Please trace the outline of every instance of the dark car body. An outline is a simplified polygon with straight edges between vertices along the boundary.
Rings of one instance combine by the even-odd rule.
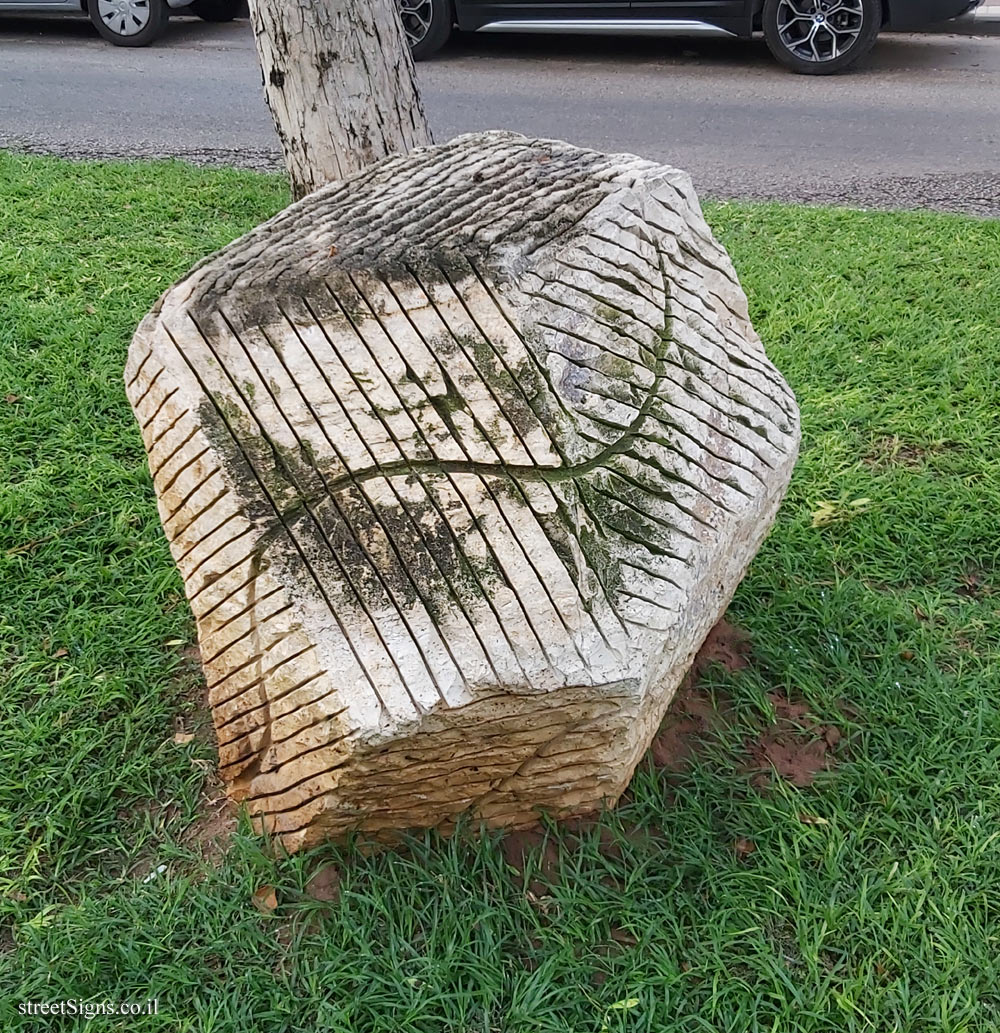
[[[531,22],[523,30],[533,32],[630,35],[650,35],[673,34],[750,36],[757,27],[764,0],[638,0],[632,3],[585,2],[551,3],[534,0],[497,2],[493,0],[454,0],[456,25],[466,31],[517,31],[516,22]],[[915,30],[960,16],[976,5],[976,0],[883,0],[883,29],[901,31]]]

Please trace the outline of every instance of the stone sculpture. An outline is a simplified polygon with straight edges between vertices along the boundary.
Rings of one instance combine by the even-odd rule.
[[[135,333],[126,373],[127,390],[145,441],[163,525],[195,616],[224,780],[261,829],[292,849],[357,828],[375,836],[410,827],[448,826],[464,811],[495,825],[527,825],[541,813],[578,814],[618,799],[702,640],[723,611],[775,516],[797,454],[798,418],[793,394],[763,352],[730,260],[707,227],[686,174],[643,159],[487,132],[385,161],[310,195],[204,262],[163,296]]]

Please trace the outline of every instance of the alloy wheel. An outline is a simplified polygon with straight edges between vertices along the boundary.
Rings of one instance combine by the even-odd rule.
[[[411,49],[424,40],[430,30],[433,12],[432,0],[399,0],[399,6],[402,23],[408,44]]]
[[[805,61],[820,63],[834,60],[847,52],[860,36],[864,23],[863,0],[780,0],[777,9],[777,27],[780,40],[790,53]]]
[[[142,31],[150,21],[150,0],[98,0],[97,7],[100,18],[111,31],[121,36],[133,36]]]

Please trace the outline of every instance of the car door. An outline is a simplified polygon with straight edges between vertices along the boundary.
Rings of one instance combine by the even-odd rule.
[[[631,0],[630,9],[632,18],[653,21],[675,22],[674,31],[695,36],[707,36],[732,34],[741,35],[749,34],[752,17],[752,0]]]
[[[77,0],[32,0],[28,2],[24,0],[0,0],[0,11],[5,13],[17,11],[26,13],[48,9],[70,10],[80,12],[82,8]]]
[[[610,19],[628,19],[630,10],[629,0],[455,0],[456,19],[460,28],[467,31],[502,32],[519,30],[555,34],[578,32],[601,32],[606,30],[595,21]]]

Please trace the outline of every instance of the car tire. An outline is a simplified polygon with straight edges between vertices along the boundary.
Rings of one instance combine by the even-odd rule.
[[[242,0],[194,0],[190,5],[191,12],[206,22],[220,23],[232,21],[238,17],[242,8]]]
[[[762,26],[768,49],[779,63],[796,73],[818,75],[841,73],[871,52],[882,24],[882,0],[765,0],[762,12]]]
[[[454,12],[452,0],[398,0],[401,19],[405,35],[414,61],[421,61],[431,56],[444,47],[451,35],[454,23]]]
[[[115,45],[127,47],[140,47],[148,45],[162,35],[170,19],[165,0],[87,0],[87,11],[93,25],[102,37]]]

